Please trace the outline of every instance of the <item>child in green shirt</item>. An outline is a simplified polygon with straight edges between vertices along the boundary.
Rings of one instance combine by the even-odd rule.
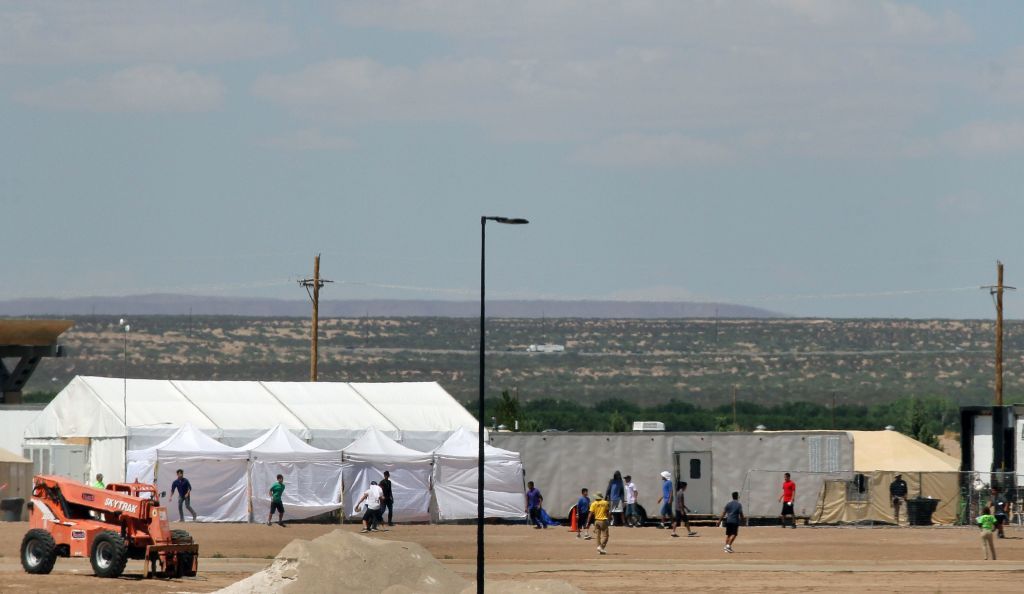
[[[270,526],[275,509],[279,514],[278,524],[283,527],[283,520],[284,508],[282,498],[285,488],[283,475],[277,474],[277,482],[271,485],[269,492],[271,499],[270,513],[269,513],[267,525]]]
[[[994,532],[997,522],[995,516],[991,515],[990,507],[985,506],[982,511],[982,515],[979,515],[976,520],[981,530],[981,537],[986,560],[988,560],[990,555],[992,560],[996,560],[996,554],[994,546]]]

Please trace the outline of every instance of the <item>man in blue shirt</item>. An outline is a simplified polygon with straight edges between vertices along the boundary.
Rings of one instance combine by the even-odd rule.
[[[577,538],[583,538],[587,540],[591,539],[587,525],[587,521],[591,502],[589,496],[589,492],[587,488],[581,489],[581,496],[576,504],[577,534]]]
[[[179,494],[179,501],[178,508],[180,521],[184,523],[183,506],[192,514],[194,523],[196,520],[196,513],[190,505],[190,496],[192,488],[190,482],[184,477],[184,473],[182,469],[176,469],[177,479],[172,483],[171,487],[170,502],[173,504],[175,493]]]
[[[527,485],[528,489],[526,494],[527,504],[527,512],[531,521],[536,529],[547,528],[546,524],[541,519],[541,509],[543,498],[539,490],[535,488],[534,483],[530,480]]]
[[[672,518],[673,510],[672,506],[673,500],[673,487],[671,477],[671,473],[664,471],[660,473],[662,481],[662,496],[657,500],[661,505],[660,511],[662,518],[661,528],[672,528]]]

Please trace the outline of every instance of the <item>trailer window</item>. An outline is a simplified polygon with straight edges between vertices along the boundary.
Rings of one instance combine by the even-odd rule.
[[[701,479],[701,460],[696,458],[692,458],[689,465],[690,466],[689,479]]]

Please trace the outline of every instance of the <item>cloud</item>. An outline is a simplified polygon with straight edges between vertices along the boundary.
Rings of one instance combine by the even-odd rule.
[[[0,3],[0,64],[49,64],[66,63],[211,62],[252,58],[282,53],[292,47],[293,42],[288,28],[259,15],[250,3],[185,1],[179,2],[128,1],[100,2],[83,0],[74,2],[37,1]]]
[[[622,156],[628,145],[671,143],[685,162],[715,162],[749,153],[822,157],[858,155],[894,156],[924,120],[942,109],[943,97],[978,83],[971,67],[933,48],[965,43],[974,33],[955,13],[895,2],[771,0],[736,2],[684,2],[653,0],[628,3],[593,0],[526,0],[513,5],[492,0],[458,3],[377,0],[345,3],[336,10],[343,26],[433,34],[447,38],[445,52],[398,64],[368,56],[322,60],[293,71],[264,74],[252,86],[254,93],[300,117],[347,125],[387,122],[453,122],[475,126],[501,141],[560,142],[583,146],[574,153],[580,162],[605,163],[615,150]],[[652,165],[662,154],[635,146],[631,153],[649,155],[643,160]]]
[[[147,65],[120,70],[111,74],[92,79],[71,79],[54,85],[15,93],[15,100],[36,107],[60,110],[98,112],[195,112],[210,111],[221,106],[225,93],[224,87],[218,78],[204,75],[191,71],[181,71],[167,65]]]
[[[1015,119],[1002,121],[989,120],[970,122],[955,129],[931,138],[921,139],[909,144],[904,151],[906,156],[921,158],[946,153],[956,154],[965,157],[987,157],[1018,153],[1024,150],[1024,120]]]
[[[329,136],[317,129],[302,129],[278,136],[264,139],[258,144],[265,148],[277,149],[291,151],[342,151],[354,149],[357,145],[352,139],[339,136]]]
[[[692,165],[705,165],[721,163],[732,159],[734,155],[729,148],[715,142],[673,134],[655,135],[633,134],[625,134],[603,140],[596,144],[585,146],[575,153],[573,160],[578,162],[601,166],[634,168],[639,167],[670,167]]]
[[[952,11],[928,11],[906,2],[854,0],[752,0],[710,1],[647,0],[642,2],[623,2],[616,0],[520,0],[511,10],[509,4],[500,0],[478,0],[474,2],[438,2],[434,0],[356,0],[343,3],[336,11],[341,22],[349,26],[435,33],[462,40],[486,39],[523,47],[525,41],[540,42],[545,49],[557,44],[563,47],[639,41],[653,37],[675,39],[680,46],[710,40],[729,42],[791,44],[810,34],[829,44],[870,43],[944,44],[964,41],[974,36],[969,26]]]

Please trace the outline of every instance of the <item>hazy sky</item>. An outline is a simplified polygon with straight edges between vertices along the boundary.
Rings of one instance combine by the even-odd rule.
[[[306,298],[294,280],[311,272],[313,254],[323,252],[322,274],[336,281],[323,298],[479,298],[480,215],[527,217],[528,227],[488,225],[488,296],[498,298],[722,300],[801,315],[992,317],[992,300],[977,286],[994,282],[997,257],[1007,264],[1007,283],[1024,285],[1024,3],[770,0],[605,2],[599,0],[302,2],[0,2],[0,242],[5,260],[0,298],[137,294],[159,292]],[[1007,297],[1008,316],[1024,317],[1023,293]]]

